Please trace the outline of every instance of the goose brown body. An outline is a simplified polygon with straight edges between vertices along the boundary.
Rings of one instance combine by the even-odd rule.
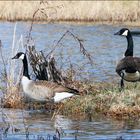
[[[74,95],[78,95],[78,91],[73,89],[71,89],[67,87],[65,87],[56,83],[47,81],[39,80],[41,81],[34,81],[30,80],[27,78],[23,76],[22,81],[23,90],[25,94],[29,97],[39,101],[44,101],[53,100],[53,97],[55,97],[56,94],[62,95],[62,96],[66,98],[67,96],[70,97]],[[68,95],[65,97],[66,93]],[[55,102],[59,102],[55,100],[54,100]]]
[[[138,57],[128,56],[120,60],[116,68],[116,71],[121,77],[123,72],[124,76],[123,74],[123,79],[124,79],[129,82],[133,82],[140,81],[140,58]]]

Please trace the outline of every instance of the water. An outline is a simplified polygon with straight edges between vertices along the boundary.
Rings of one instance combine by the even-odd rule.
[[[52,121],[51,119],[51,115],[37,112],[26,111],[24,110],[4,109],[3,111],[6,115],[3,116],[5,122],[0,119],[0,139],[13,140],[33,139],[36,140],[40,138],[44,138],[45,139],[49,138],[52,140],[54,135],[56,135],[56,134],[55,130],[58,129],[61,134],[61,136],[60,134],[61,140],[98,140],[102,139],[105,140],[114,140],[118,138],[135,140],[140,138],[140,121],[138,120],[120,121],[116,121],[110,120],[101,116],[99,116],[93,117],[92,121],[88,121],[88,119],[81,120],[79,119],[72,119],[61,115],[57,115]],[[7,134],[4,134],[4,131],[7,127],[8,122],[10,124],[10,128],[8,129]],[[29,128],[28,129],[29,134],[25,133],[25,128]],[[12,132],[12,128],[17,129],[17,132],[13,131]],[[0,113],[1,117],[2,119],[2,113],[1,115]]]
[[[80,38],[84,40],[83,45],[89,51],[94,62],[94,65],[87,64],[88,60],[82,55],[81,55],[78,47],[78,43],[70,36],[65,37],[65,39],[61,42],[61,46],[65,46],[63,47],[57,48],[54,54],[59,65],[63,63],[64,70],[69,64],[70,60],[74,65],[77,68],[81,67],[82,78],[85,78],[95,82],[108,81],[115,81],[118,77],[115,71],[115,66],[118,61],[123,55],[125,51],[127,43],[125,38],[117,36],[114,36],[114,33],[122,28],[122,26],[100,25],[92,25],[60,24],[43,24],[34,24],[32,34],[38,51],[44,50],[45,54],[50,50],[67,30],[69,30]],[[79,140],[96,140],[101,139],[110,140],[119,138],[126,139],[140,139],[140,120],[118,121],[109,120],[101,116],[97,117],[93,116],[92,122],[86,119],[82,120],[77,119],[73,119],[63,116],[58,115],[54,120],[51,120],[51,116],[47,114],[35,113],[30,112],[32,111],[26,111],[6,109],[5,108],[4,112],[6,116],[4,114],[4,120],[0,116],[0,139],[14,140],[19,139],[34,139],[43,138],[47,139],[52,138],[55,134],[56,129],[62,130],[61,139],[64,140],[73,140],[77,138]],[[3,51],[5,59],[11,61],[11,52],[12,40],[15,23],[1,22],[0,25],[0,38],[2,42],[3,46]],[[20,45],[20,51],[24,51],[21,44],[17,41],[23,37],[23,41],[27,35],[31,23],[22,22],[18,22],[16,29],[15,44],[16,46]],[[139,56],[140,49],[139,44],[140,42],[138,37],[134,37],[134,55]],[[128,27],[132,30],[139,30],[139,28],[135,27]],[[10,127],[7,132],[7,136],[4,132],[9,125],[10,123]],[[28,128],[29,136],[25,132],[25,128]],[[60,62],[60,53],[63,58]],[[15,132],[15,127],[18,132]],[[4,122],[5,118],[7,122]]]
[[[45,54],[47,54],[67,30],[71,31],[74,34],[83,40],[83,45],[91,55],[92,60],[94,61],[94,65],[87,64],[89,61],[80,53],[79,44],[71,36],[67,35],[60,44],[61,47],[57,48],[54,54],[58,64],[58,66],[63,67],[64,71],[70,63],[70,60],[77,72],[83,79],[85,78],[95,82],[106,81],[111,81],[115,80],[118,76],[115,72],[115,68],[117,63],[122,57],[126,49],[127,43],[125,37],[115,36],[114,33],[122,28],[122,26],[100,25],[90,25],[64,24],[59,24],[55,23],[51,24],[39,24],[34,24],[32,32],[32,36],[35,41],[35,44],[38,51],[45,50]],[[15,23],[1,22],[0,25],[0,38],[3,44],[4,52],[8,58],[9,60],[12,56],[9,57],[11,50],[14,29]],[[28,33],[30,27],[30,23],[22,22],[18,22],[16,26],[15,46],[18,46],[18,42],[21,36],[25,39]],[[139,37],[134,37],[134,54],[139,56],[140,49],[139,45],[140,41],[139,42]],[[135,27],[128,27],[132,30],[139,30],[139,28]],[[25,51],[21,45],[20,46],[20,51]],[[62,58],[64,59],[59,59]]]

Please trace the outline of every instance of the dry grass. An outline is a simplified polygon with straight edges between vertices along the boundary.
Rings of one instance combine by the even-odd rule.
[[[5,20],[15,21],[16,20],[30,20],[33,18],[33,14],[38,8],[40,9],[36,15],[35,18],[36,21],[40,20],[43,21],[51,21],[49,20],[58,21],[139,21],[140,19],[140,2],[138,1],[51,1],[45,2],[45,0],[44,1],[44,3],[40,4],[40,1],[0,1],[0,19]]]
[[[97,93],[95,90],[95,85],[93,85],[94,89],[94,93],[91,89],[91,93],[89,94],[77,97],[64,103],[64,107],[63,110],[61,110],[62,113],[66,115],[70,115],[79,116],[79,114],[87,116],[89,116],[90,114],[91,118],[93,114],[100,113],[105,115],[109,117],[112,117],[117,119],[121,119],[136,118],[140,117],[140,94],[139,89],[140,91],[140,85],[136,86],[138,87],[136,89],[132,83],[122,92],[119,91],[117,85],[111,85],[108,88],[109,84],[106,89],[105,87],[107,86],[103,84],[99,85],[97,83]],[[104,90],[103,88],[104,86]]]
[[[16,54],[20,47],[21,50],[23,43],[22,37],[19,39],[17,39],[16,34],[16,25],[18,24],[15,24],[13,35],[13,41],[10,48],[11,49],[11,53],[4,57],[3,56],[2,48],[0,51],[1,51],[1,57],[3,61],[3,65],[2,65],[4,70],[2,71],[1,72],[1,86],[3,82],[4,83],[4,87],[2,88],[3,98],[4,104],[2,104],[6,107],[11,107],[18,108],[19,105],[21,105],[20,85],[19,82],[21,78],[21,76],[22,68],[18,69],[18,66],[14,59],[13,61],[11,58]]]

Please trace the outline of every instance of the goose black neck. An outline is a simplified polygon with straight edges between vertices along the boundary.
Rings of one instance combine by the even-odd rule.
[[[132,36],[130,32],[128,32],[128,36],[126,37],[127,39],[128,44],[127,49],[125,53],[125,56],[133,56],[133,40]]]
[[[25,54],[23,61],[23,76],[28,77],[26,78],[30,79],[30,77],[28,73],[28,64],[26,55]]]

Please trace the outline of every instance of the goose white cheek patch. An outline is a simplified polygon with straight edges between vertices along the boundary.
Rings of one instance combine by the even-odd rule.
[[[21,59],[23,60],[24,58],[24,54],[23,54],[18,58]]]
[[[128,30],[125,30],[122,35],[125,36],[129,35],[128,34]]]

